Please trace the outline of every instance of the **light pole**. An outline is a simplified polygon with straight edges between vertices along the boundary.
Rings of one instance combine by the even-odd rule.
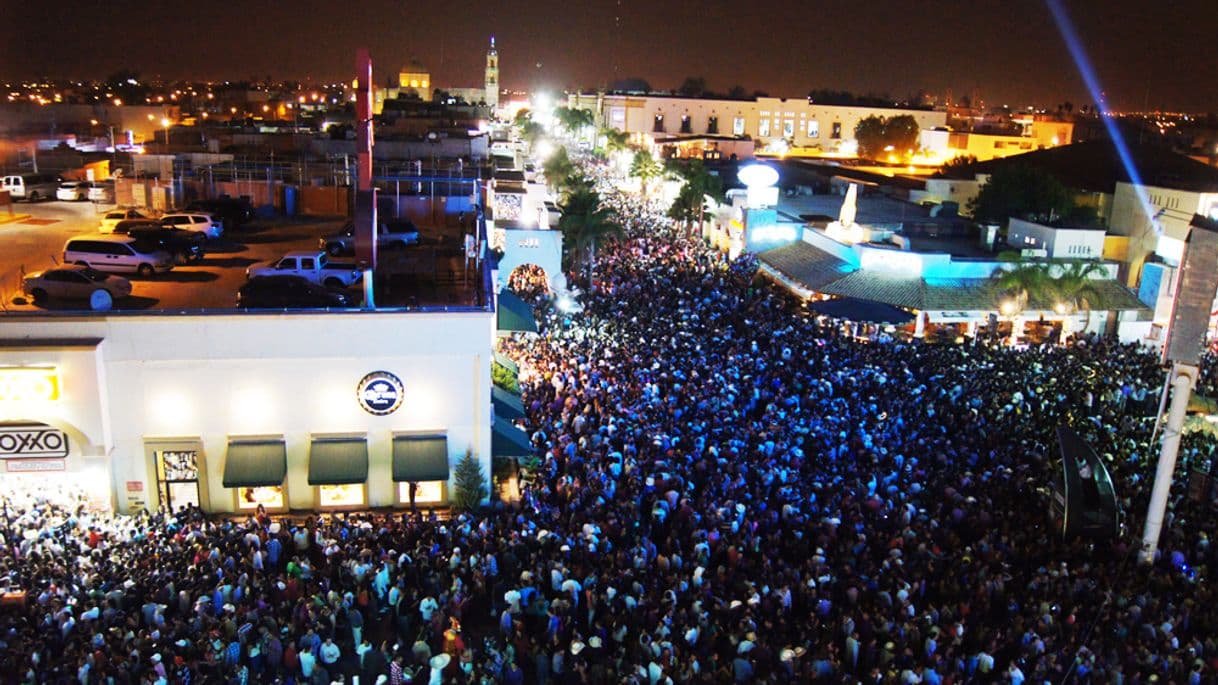
[[[165,134],[165,141],[166,151],[168,151],[169,143],[168,130],[172,122],[167,118],[161,118],[161,124]]]

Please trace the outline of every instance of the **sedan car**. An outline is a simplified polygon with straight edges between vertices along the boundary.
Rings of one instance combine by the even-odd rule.
[[[130,281],[123,277],[98,271],[88,267],[69,264],[28,274],[24,277],[22,286],[24,293],[38,303],[44,302],[49,298],[76,299],[90,299],[97,290],[105,290],[114,300],[131,295],[132,287]]]
[[[91,185],[90,181],[65,181],[60,183],[56,193],[57,199],[63,201],[82,201],[88,199],[88,192]]]
[[[108,212],[104,215],[100,222],[98,229],[99,233],[113,233],[115,228],[119,222],[127,220],[152,220],[152,217],[148,216],[138,209],[129,208],[127,209],[120,209]]]
[[[239,308],[256,308],[279,309],[304,308],[348,307],[355,304],[350,294],[328,288],[310,281],[304,277],[284,275],[254,277],[238,290],[236,303]]]
[[[87,199],[93,202],[105,204],[115,202],[115,184],[113,180],[107,181],[91,183],[88,189],[88,194]]]
[[[160,221],[163,226],[201,233],[210,238],[219,238],[223,232],[223,225],[221,221],[209,214],[198,212],[175,212],[163,216]]]

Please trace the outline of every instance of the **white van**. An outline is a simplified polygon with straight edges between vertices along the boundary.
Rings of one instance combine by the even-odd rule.
[[[55,199],[59,185],[60,179],[55,174],[41,174],[27,173],[6,176],[2,178],[3,189],[9,192],[12,200],[26,200],[33,202],[42,200]]]
[[[114,273],[135,273],[143,277],[170,271],[174,263],[172,256],[155,245],[124,235],[97,235],[85,237],[72,238],[65,244],[63,256],[64,263],[88,266],[100,271]]]

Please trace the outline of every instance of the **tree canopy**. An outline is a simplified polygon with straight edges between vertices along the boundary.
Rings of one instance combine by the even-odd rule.
[[[916,119],[910,115],[899,115],[887,118],[873,115],[864,118],[856,125],[854,133],[859,147],[859,156],[866,159],[887,160],[890,153],[901,160],[906,160],[916,149],[920,130]]]
[[[685,164],[673,163],[669,169],[685,181],[669,210],[669,217],[689,225],[695,222],[701,223],[705,211],[706,197],[708,196],[722,203],[724,196],[721,177],[709,173],[701,159],[695,159]]]
[[[1025,166],[1010,166],[997,169],[968,206],[976,221],[1004,224],[1012,217],[1039,222],[1050,223],[1074,213],[1076,209],[1070,192],[1051,174],[1041,169]]]

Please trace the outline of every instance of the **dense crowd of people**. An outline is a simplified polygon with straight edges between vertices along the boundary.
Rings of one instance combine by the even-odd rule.
[[[754,267],[734,265],[630,195],[605,197],[625,220],[628,239],[601,248],[594,284],[584,284],[581,313],[541,309],[541,334],[502,341],[503,351],[520,363],[527,428],[542,464],[519,504],[446,520],[407,515],[349,514],[290,523],[261,514],[240,522],[186,510],[111,518],[43,500],[4,507],[0,572],[27,600],[0,612],[0,679],[32,683],[407,683],[927,683],[998,682],[1209,683],[1218,668],[1218,620],[1212,612],[1213,510],[1176,487],[1156,564],[1139,568],[1133,557],[1153,472],[1152,419],[1129,409],[1130,392],[1157,393],[1163,378],[1154,355],[1109,339],[1087,338],[1072,346],[1009,347],[860,341],[808,313],[796,299],[746,276]],[[1060,474],[1054,428],[1071,424],[1105,458],[1130,525],[1116,541],[1062,540],[1049,516],[1049,484]],[[1193,433],[1183,447],[1186,458],[1212,454],[1213,439]]]

